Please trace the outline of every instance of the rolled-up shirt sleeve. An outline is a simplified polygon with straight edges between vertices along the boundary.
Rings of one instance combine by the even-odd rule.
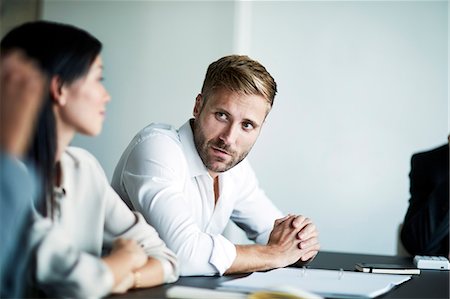
[[[122,173],[122,183],[133,206],[143,214],[148,223],[156,229],[169,248],[175,251],[180,262],[181,275],[187,276],[194,275],[222,275],[232,264],[236,256],[236,249],[234,245],[220,234],[214,235],[206,233],[201,228],[196,220],[198,216],[190,198],[186,197],[185,186],[186,176],[189,172],[181,149],[172,138],[164,135],[155,135],[149,140],[145,140],[136,145],[130,153]]]
[[[213,246],[214,250],[212,252],[210,259],[210,263],[214,265],[219,272],[220,275],[223,275],[226,270],[231,266],[235,259],[237,254],[235,245],[233,244],[227,239],[221,235],[217,235],[213,237]]]

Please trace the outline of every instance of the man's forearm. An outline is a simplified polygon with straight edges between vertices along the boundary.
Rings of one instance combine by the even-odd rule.
[[[236,245],[236,251],[237,255],[233,263],[229,269],[224,273],[226,274],[247,273],[257,271],[262,271],[277,268],[282,266],[278,264],[276,254],[272,253],[268,245]]]

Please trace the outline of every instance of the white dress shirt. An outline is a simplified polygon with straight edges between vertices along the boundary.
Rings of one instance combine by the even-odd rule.
[[[52,220],[37,216],[34,227],[33,243],[39,243],[36,255],[37,271],[36,278],[39,285],[48,295],[60,297],[101,297],[107,295],[112,289],[114,279],[112,273],[100,257],[103,246],[110,247],[116,238],[132,239],[137,241],[144,249],[148,256],[158,259],[163,266],[165,282],[174,282],[178,277],[178,267],[175,254],[167,248],[156,232],[139,213],[134,213],[128,208],[111,187],[101,167],[93,156],[83,149],[71,147],[62,155],[61,164],[63,178],[61,187],[55,190],[55,199],[58,206]]]
[[[227,224],[230,219],[245,231],[248,237],[258,243],[267,243],[275,219],[282,217],[282,213],[276,208],[259,187],[255,174],[246,159],[231,169],[219,175],[219,196],[216,206],[212,179],[198,154],[194,143],[192,130],[188,120],[178,131],[169,125],[152,124],[141,130],[134,138],[123,154],[115,170],[112,182],[112,186],[129,206],[142,213],[146,219],[158,232],[169,248],[176,252],[179,260],[182,275],[222,275],[232,264],[236,256],[236,247],[222,235]]]

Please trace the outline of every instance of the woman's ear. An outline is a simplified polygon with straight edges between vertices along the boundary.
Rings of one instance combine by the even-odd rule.
[[[66,94],[64,91],[63,85],[59,76],[53,76],[50,82],[50,93],[53,101],[57,104],[63,107],[66,103]]]

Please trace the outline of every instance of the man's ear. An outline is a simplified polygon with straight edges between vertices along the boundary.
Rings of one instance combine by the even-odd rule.
[[[59,76],[53,76],[50,82],[50,92],[52,99],[56,103],[61,106],[64,106],[66,103],[66,94],[63,85]]]
[[[195,105],[193,110],[193,114],[194,118],[197,118],[201,111],[203,106],[204,100],[202,94],[198,94],[196,98]]]

